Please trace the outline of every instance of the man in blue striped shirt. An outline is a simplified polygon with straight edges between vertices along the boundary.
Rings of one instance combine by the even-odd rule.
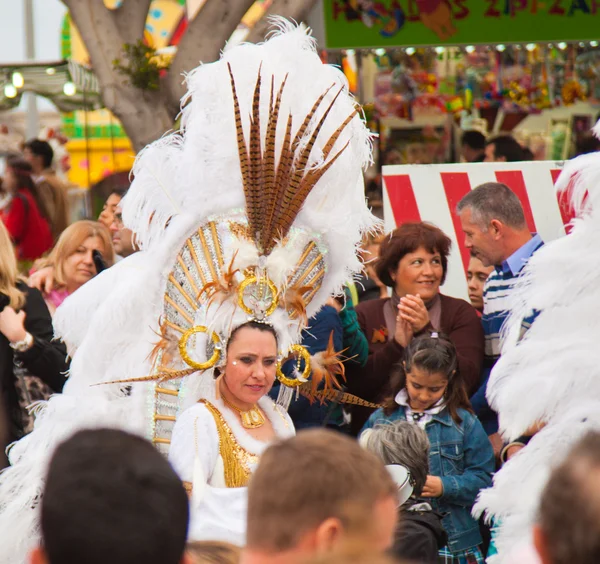
[[[527,261],[543,244],[539,235],[532,235],[528,229],[521,203],[518,198],[504,183],[489,182],[476,187],[459,202],[457,209],[465,236],[465,245],[475,257],[479,258],[484,265],[495,267],[485,283],[483,295],[484,305],[482,320],[486,341],[485,348],[486,355],[484,380],[480,389],[472,399],[474,404],[482,402],[481,408],[485,411],[485,390],[489,372],[500,355],[501,345],[501,329],[509,314],[509,297],[513,287]],[[535,317],[534,312],[523,321],[524,329],[529,328]],[[497,431],[497,421],[493,421],[494,425]]]

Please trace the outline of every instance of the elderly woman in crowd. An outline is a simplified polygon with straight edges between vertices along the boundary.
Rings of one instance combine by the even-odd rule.
[[[442,295],[439,290],[446,277],[451,241],[440,229],[428,223],[405,223],[383,239],[380,249],[379,258],[375,265],[376,274],[383,283],[392,288],[392,297],[360,303],[356,309],[359,323],[369,343],[369,356],[366,365],[360,369],[353,366],[348,369],[349,390],[367,401],[379,401],[388,391],[390,374],[393,365],[401,360],[404,349],[415,336],[434,331],[447,334],[457,349],[460,373],[470,395],[478,388],[484,351],[484,338],[481,323],[473,307],[464,300]],[[356,434],[360,431],[370,412],[368,408],[354,406],[352,412],[352,431]]]
[[[360,441],[361,445],[378,456],[384,463],[398,484],[399,519],[392,551],[396,557],[426,564],[437,564],[439,550],[446,545],[447,536],[441,522],[442,516],[433,510],[431,505],[424,500],[419,500],[429,473],[429,455],[430,445],[426,432],[418,426],[404,420],[398,420],[388,424],[379,424],[361,434]]]
[[[37,265],[39,268],[52,267],[52,289],[48,292],[44,292],[44,298],[52,314],[65,298],[71,294],[96,275],[101,264],[106,267],[112,265],[114,261],[114,254],[110,234],[107,228],[98,222],[83,220],[72,224],[62,233],[56,245],[46,260]]]
[[[66,348],[63,344],[53,340],[53,332],[51,316],[39,291],[28,287],[18,276],[16,257],[6,228],[0,222],[0,452],[4,452],[6,445],[22,436],[26,430],[26,420],[29,416],[24,410],[25,404],[42,398],[34,395],[34,389],[29,385],[25,386],[25,378],[31,384],[31,376],[36,377],[44,383],[54,392],[61,392],[65,379],[65,373],[68,368]],[[23,401],[19,399],[19,387]],[[0,469],[4,460],[0,459]]]

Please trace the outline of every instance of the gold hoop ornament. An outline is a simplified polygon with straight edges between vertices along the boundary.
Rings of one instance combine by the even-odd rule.
[[[266,276],[260,276],[250,275],[245,278],[238,287],[238,304],[243,311],[248,314],[259,320],[272,315],[277,307],[277,297],[278,293],[276,285]]]
[[[191,336],[200,333],[208,333],[208,327],[199,325],[189,329],[181,336],[179,343],[179,351],[182,358],[186,364],[197,370],[206,370],[214,366],[218,361],[221,355],[221,342],[219,336],[214,332],[212,332],[211,337],[214,346],[214,350],[212,355],[206,362],[200,363],[193,360],[190,356],[187,350],[187,343]]]
[[[276,375],[278,380],[283,384],[292,388],[297,387],[308,381],[311,373],[311,359],[310,354],[304,346],[296,344],[291,346],[289,350],[290,354],[283,360],[287,360],[292,355],[298,355],[298,363],[302,360],[304,360],[305,366],[300,378],[289,378],[281,371],[282,361],[278,361],[276,368]]]

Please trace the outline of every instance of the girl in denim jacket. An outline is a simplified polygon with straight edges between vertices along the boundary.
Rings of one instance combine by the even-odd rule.
[[[371,415],[363,430],[378,424],[404,419],[425,429],[430,442],[430,472],[421,495],[429,499],[433,509],[445,515],[443,525],[449,537],[448,545],[441,553],[448,562],[463,564],[483,563],[484,559],[479,546],[482,542],[477,521],[471,515],[471,509],[480,490],[491,486],[491,476],[494,469],[494,452],[483,427],[472,411],[459,373],[455,347],[450,341],[435,334],[414,338],[406,348],[403,361],[398,370],[397,384],[392,395],[382,408]]]

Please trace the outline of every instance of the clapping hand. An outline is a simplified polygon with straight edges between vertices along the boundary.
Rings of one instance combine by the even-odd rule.
[[[400,314],[400,305],[398,309],[398,314],[396,318],[396,326],[395,333],[394,337],[397,343],[406,348],[411,341],[413,337],[414,333],[413,329],[409,321],[408,321]]]
[[[419,294],[413,295],[408,294],[401,298],[398,308],[401,318],[410,323],[414,335],[422,331],[430,322],[429,314],[425,304]]]

